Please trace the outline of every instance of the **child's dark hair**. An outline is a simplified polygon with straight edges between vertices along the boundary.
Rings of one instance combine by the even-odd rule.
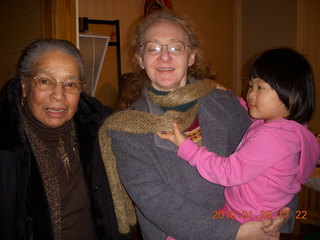
[[[288,48],[280,48],[278,49],[274,49],[267,51],[256,58],[250,66],[248,75],[249,79],[260,78],[269,84],[276,92],[281,100],[290,112],[290,115],[286,117],[286,119],[293,120],[303,124],[307,123],[311,118],[314,111],[315,101],[315,96],[314,83],[312,69],[305,57],[293,50]]]

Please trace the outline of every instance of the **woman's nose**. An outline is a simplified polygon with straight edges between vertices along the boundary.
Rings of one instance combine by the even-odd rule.
[[[168,62],[166,61],[170,60],[171,56],[168,50],[168,48],[165,44],[163,47],[162,45],[161,51],[159,57],[163,62]]]
[[[59,100],[63,99],[64,97],[65,99],[65,93],[63,84],[57,83],[55,87],[53,89],[51,93],[51,96],[56,99]]]

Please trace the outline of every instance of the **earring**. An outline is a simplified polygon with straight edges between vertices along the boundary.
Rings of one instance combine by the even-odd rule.
[[[26,98],[27,97],[20,97],[20,102],[22,107],[24,107],[24,102]]]

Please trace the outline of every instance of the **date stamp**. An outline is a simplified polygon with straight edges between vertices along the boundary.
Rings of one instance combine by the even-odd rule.
[[[269,211],[261,210],[258,214],[254,214],[251,210],[249,211],[243,210],[242,212],[238,213],[235,211],[222,210],[220,211],[212,211],[212,219],[222,219],[227,218],[235,220],[238,219],[243,219],[250,220],[248,219],[257,220],[263,220],[272,219],[279,213],[275,214],[271,211]],[[292,216],[296,219],[307,219],[307,210],[296,210],[294,216]],[[285,219],[290,217],[290,211],[284,211],[280,212],[281,215],[285,215]]]

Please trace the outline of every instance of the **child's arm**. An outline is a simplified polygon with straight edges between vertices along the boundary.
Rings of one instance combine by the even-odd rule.
[[[174,125],[173,132],[163,133],[158,133],[159,137],[170,141],[174,144],[179,147],[177,155],[186,161],[192,166],[195,166],[202,177],[211,182],[226,186],[232,186],[241,184],[250,181],[261,174],[272,166],[281,159],[283,159],[284,155],[283,151],[278,145],[280,140],[275,133],[263,132],[258,134],[242,143],[241,148],[227,157],[222,157],[214,153],[209,151],[203,146],[199,146],[181,134],[177,125]],[[269,150],[273,148],[273,152]]]

